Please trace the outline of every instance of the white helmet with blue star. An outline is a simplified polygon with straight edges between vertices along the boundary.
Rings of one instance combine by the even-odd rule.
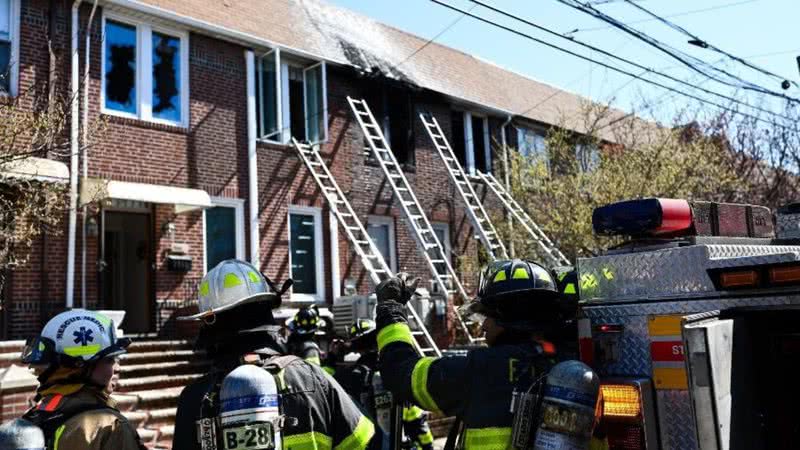
[[[97,312],[81,309],[73,309],[59,314],[52,318],[45,326],[40,336],[29,343],[23,353],[23,362],[34,365],[51,364],[79,366],[105,358],[123,354],[130,343],[129,339],[116,339],[116,327],[113,320]]]

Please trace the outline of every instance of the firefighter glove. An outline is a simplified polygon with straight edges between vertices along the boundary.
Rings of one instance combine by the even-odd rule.
[[[376,295],[379,304],[384,302],[393,301],[405,305],[411,298],[414,294],[420,279],[411,276],[405,272],[401,272],[394,277],[382,281],[376,288]]]

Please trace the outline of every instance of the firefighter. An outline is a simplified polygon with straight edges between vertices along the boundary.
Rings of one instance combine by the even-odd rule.
[[[319,346],[315,340],[315,335],[317,331],[325,322],[320,316],[319,311],[316,305],[302,307],[286,324],[290,334],[288,338],[287,343],[289,353],[293,354],[313,364],[321,365],[321,351]]]
[[[139,450],[144,448],[135,429],[114,405],[110,397],[119,367],[117,357],[125,353],[130,340],[125,338],[117,339],[115,323],[109,318],[96,312],[80,309],[75,309],[58,314],[47,323],[38,337],[30,341],[23,352],[22,361],[38,370],[39,385],[35,399],[37,404],[22,417],[42,430],[49,449],[70,450]]]
[[[413,339],[407,321],[405,303],[413,296],[417,282],[409,280],[406,274],[382,282],[376,289],[378,300],[376,321],[378,330],[377,341],[380,354],[380,367],[386,385],[400,401],[411,401],[426,410],[442,412],[458,418],[448,437],[448,445],[457,443],[467,449],[511,448],[514,415],[510,412],[515,389],[520,393],[521,381],[540,379],[557,361],[556,347],[546,339],[566,324],[575,312],[562,310],[561,298],[552,274],[540,264],[516,259],[493,262],[482,272],[477,299],[463,306],[459,313],[479,318],[488,347],[475,349],[462,356],[450,356],[441,358],[419,357],[412,345]]]
[[[335,377],[349,394],[375,419],[381,430],[384,437],[389,437],[391,425],[388,421],[391,415],[391,393],[384,388],[378,368],[377,335],[375,322],[367,318],[360,318],[353,323],[348,331],[349,338],[347,345],[351,351],[357,352],[361,355],[354,365],[336,372]],[[413,446],[421,450],[433,450],[433,436],[428,425],[428,413],[414,405],[403,408],[403,434],[411,440],[407,447]],[[389,449],[388,439],[386,443],[379,443],[376,448]],[[338,356],[332,347],[332,353]]]
[[[254,399],[254,405],[262,405],[261,399],[278,398],[282,417],[279,426],[274,423],[264,433],[275,433],[274,437],[264,442],[282,443],[284,449],[322,448],[364,449],[374,434],[374,424],[362,414],[344,390],[317,365],[309,363],[295,356],[286,356],[286,350],[279,335],[280,328],[271,311],[280,305],[280,297],[292,284],[288,280],[279,290],[253,266],[243,261],[225,260],[207,273],[199,287],[199,313],[180,319],[198,321],[202,324],[196,346],[205,350],[214,363],[209,374],[183,389],[178,401],[173,448],[182,450],[235,448],[238,435],[244,444],[247,436],[248,426],[262,425],[245,423],[235,430],[224,429],[229,406],[243,406],[239,401],[226,403],[225,386],[244,386],[249,383],[247,399]],[[271,384],[253,378],[245,380],[253,372],[248,365],[258,368],[257,374],[273,376],[278,392],[264,392],[262,396],[255,396],[252,391]],[[254,414],[241,416],[245,421],[259,418]],[[220,440],[224,434],[228,440],[223,444]],[[260,440],[262,428],[258,428]]]

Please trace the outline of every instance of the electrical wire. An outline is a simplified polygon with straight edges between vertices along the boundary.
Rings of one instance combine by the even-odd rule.
[[[558,46],[515,29],[493,21],[484,17],[474,14],[440,0],[429,0],[439,5],[452,10],[460,12],[479,21],[496,27],[538,43],[549,48],[554,49],[583,60],[588,61],[622,74],[689,98],[718,108],[725,111],[734,112],[757,121],[763,122],[771,125],[775,124],[757,116],[737,110],[731,108],[727,106],[697,96],[686,92],[681,91],[675,88],[641,76],[631,72],[591,58]]]
[[[671,75],[653,69],[631,60],[619,56],[614,53],[605,50],[577,39],[566,36],[558,32],[506,11],[495,7],[480,0],[468,0],[473,3],[481,6],[489,10],[502,15],[549,34],[579,45],[601,54],[605,56],[632,66],[640,70],[657,75],[690,88],[698,90],[710,95],[714,95],[727,101],[733,102],[759,111],[764,113],[776,115],[786,120],[790,120],[790,118],[758,106],[755,106],[730,96],[705,88],[703,88]]]

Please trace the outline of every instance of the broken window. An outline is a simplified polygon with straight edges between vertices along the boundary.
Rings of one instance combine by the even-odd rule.
[[[480,117],[473,115],[471,116],[472,124],[472,132],[471,141],[473,149],[474,161],[475,168],[480,171],[486,173],[491,173],[491,149],[489,139],[488,119],[484,117]]]
[[[389,124],[384,127],[389,129],[387,137],[391,149],[399,164],[414,164],[414,140],[412,114],[412,101],[408,92],[398,88],[387,88],[385,96],[386,116]]]
[[[464,119],[465,113],[461,111],[451,111],[451,147],[462,168],[465,168],[467,164],[466,152],[465,129],[465,124]]]
[[[13,0],[0,0],[0,92],[6,93],[10,92],[11,82],[12,40],[11,25],[12,23],[11,4]]]
[[[188,79],[187,35],[181,33],[156,31],[148,24],[132,21],[106,17],[104,26],[103,67],[103,104],[104,112],[179,125],[187,126],[188,107],[186,83]]]
[[[469,112],[457,112],[452,113],[451,123],[453,138],[451,145],[465,172],[474,176],[476,169],[487,173],[492,171],[488,121],[486,117],[477,116]]]
[[[153,117],[179,123],[181,119],[180,52],[180,39],[163,34],[154,32],[152,36],[153,58],[153,100],[152,111]]]
[[[105,69],[105,107],[112,110],[136,114],[137,110],[136,81],[137,77],[136,46],[137,36],[136,27],[108,20],[105,26],[105,56],[106,60]]]
[[[256,87],[258,139],[282,143],[290,142],[292,137],[300,141],[318,143],[327,140],[326,68],[324,62],[319,62],[309,65],[299,63],[282,61],[283,55],[278,49],[266,53],[256,61]]]

